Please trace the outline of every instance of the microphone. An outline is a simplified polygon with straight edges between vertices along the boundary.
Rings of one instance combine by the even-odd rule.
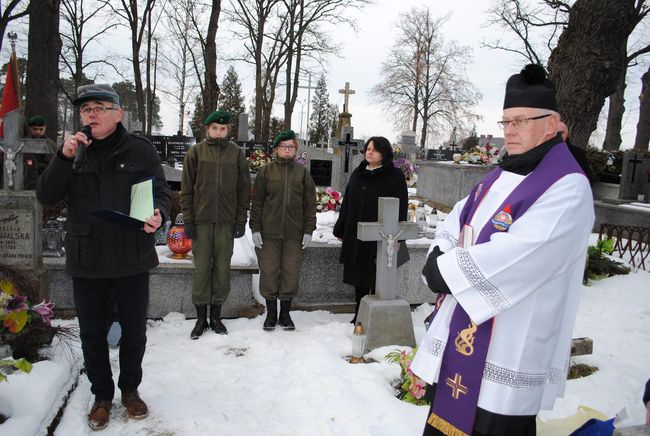
[[[80,144],[77,148],[75,158],[73,164],[73,169],[76,170],[80,169],[81,165],[86,149],[86,145]],[[88,140],[92,140],[92,131],[90,125],[84,125],[79,131],[84,134]]]

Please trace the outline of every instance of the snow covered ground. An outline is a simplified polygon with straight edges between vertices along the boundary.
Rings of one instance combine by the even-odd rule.
[[[391,384],[399,375],[399,366],[383,363],[383,355],[398,347],[384,347],[369,354],[377,363],[350,366],[345,359],[351,349],[349,315],[314,312],[291,312],[298,330],[265,332],[260,328],[264,318],[225,320],[230,334],[222,337],[208,332],[196,342],[188,337],[194,322],[172,312],[161,321],[150,321],[141,395],[150,405],[150,416],[142,421],[128,421],[116,393],[109,427],[101,435],[192,435],[196,434],[243,435],[420,435],[424,424],[427,408],[407,404],[395,399]],[[630,275],[610,278],[584,288],[574,337],[587,336],[594,340],[594,354],[573,359],[599,367],[596,373],[588,377],[568,382],[565,397],[557,401],[554,410],[540,413],[543,420],[573,415],[580,405],[592,407],[611,417],[625,407],[628,417],[624,425],[642,424],[646,416],[641,400],[643,386],[650,374],[650,272],[639,271]],[[52,360],[35,363],[32,374],[12,373],[7,383],[0,384],[0,413],[11,416],[0,428],[1,435],[42,435],[75,380],[81,360],[79,351],[76,359],[68,359],[64,349],[55,345],[51,351]],[[85,418],[92,402],[88,380],[82,375],[68,402],[55,434],[68,436],[90,434]],[[412,313],[418,342],[424,333],[422,321],[431,308],[424,304]],[[114,373],[119,374],[117,350],[110,350]]]

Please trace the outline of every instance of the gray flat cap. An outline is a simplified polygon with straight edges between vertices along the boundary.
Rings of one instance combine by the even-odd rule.
[[[78,96],[73,101],[73,105],[78,106],[87,101],[104,101],[111,102],[119,106],[120,105],[120,101],[119,97],[113,88],[107,84],[92,84],[88,85],[85,85],[78,88]]]

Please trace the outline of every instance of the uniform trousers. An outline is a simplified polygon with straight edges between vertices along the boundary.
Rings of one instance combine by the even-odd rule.
[[[192,251],[195,270],[194,275],[192,293],[192,301],[195,305],[222,304],[226,301],[230,290],[230,266],[234,243],[233,232],[234,224],[208,224],[196,224],[196,237],[192,241]]]
[[[296,297],[299,289],[299,282],[300,268],[303,257],[303,251],[301,241],[264,238],[261,250],[256,247],[256,251],[260,273],[260,292],[264,298],[272,300],[278,299],[283,300],[290,300]]]

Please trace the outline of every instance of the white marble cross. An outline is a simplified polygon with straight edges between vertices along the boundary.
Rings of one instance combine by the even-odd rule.
[[[417,223],[399,222],[399,199],[392,197],[379,197],[378,202],[378,222],[358,222],[357,236],[360,241],[377,241],[376,295],[382,300],[393,300],[397,298],[397,241],[418,238]]]

